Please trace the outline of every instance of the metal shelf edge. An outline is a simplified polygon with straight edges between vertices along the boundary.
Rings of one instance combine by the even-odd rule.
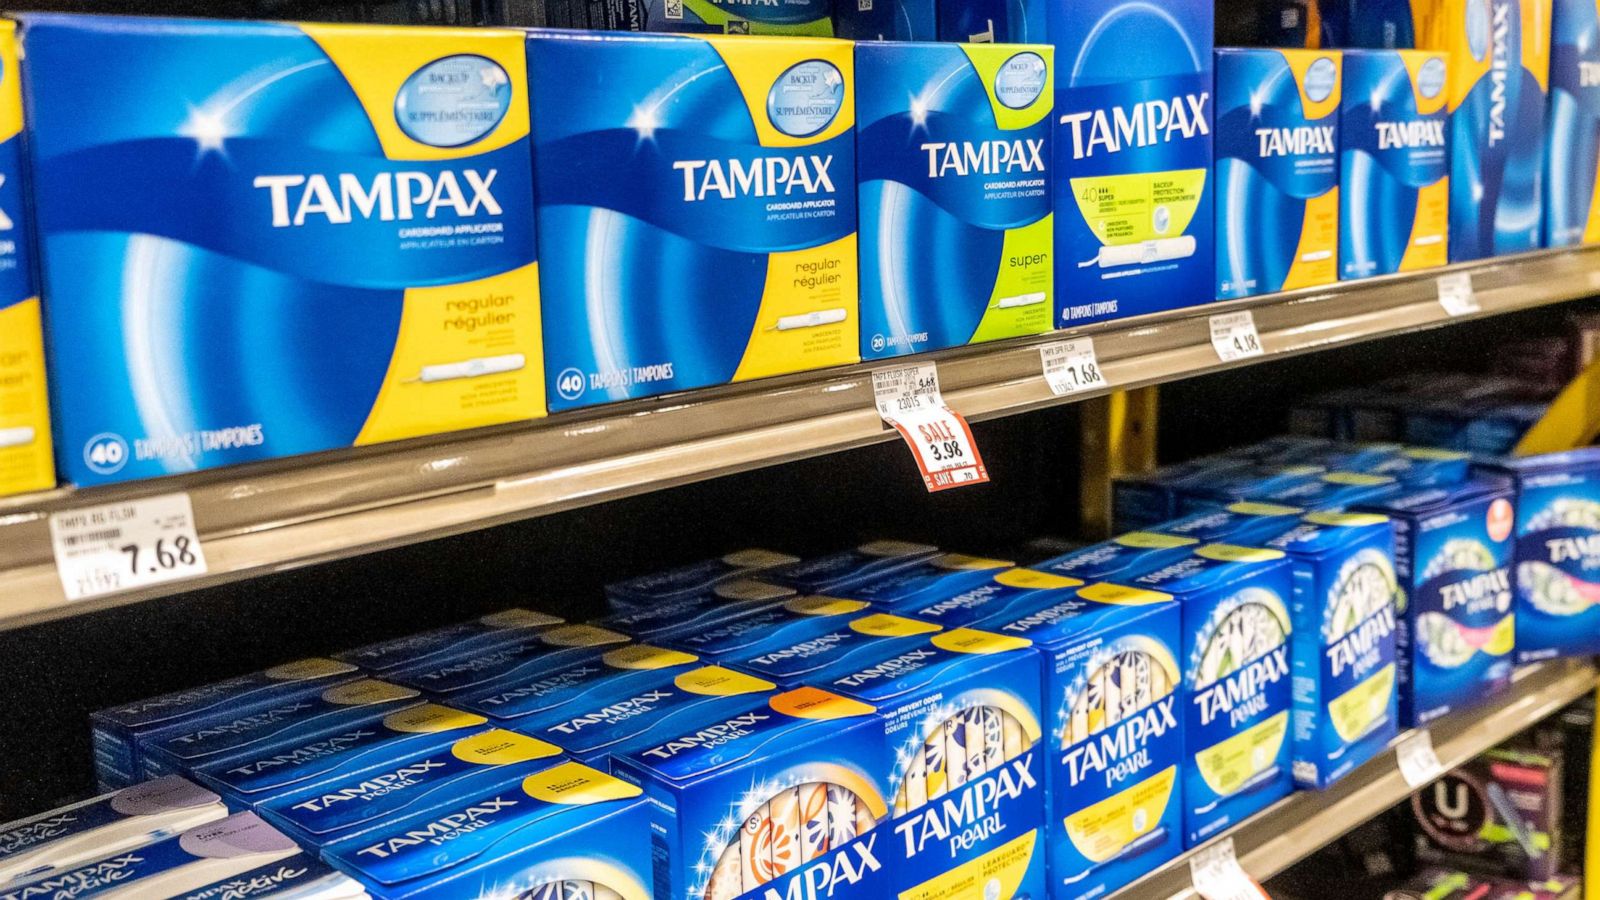
[[[1438,302],[1438,275],[1470,271],[1482,316],[1521,310],[1600,293],[1600,248],[1535,253],[1424,272],[1206,306],[933,354],[771,379],[567,414],[528,424],[80,491],[67,489],[0,500],[0,629],[449,535],[724,475],[895,439],[873,411],[871,370],[924,359],[937,361],[945,396],[954,408],[977,421],[1079,401],[1105,391],[1056,397],[1042,379],[1039,346],[1079,335],[1094,337],[1101,367],[1116,390],[1137,387],[1453,323]],[[65,600],[53,567],[47,522],[52,511],[182,490],[189,492],[213,573],[203,578],[71,605]],[[1265,351],[1263,356],[1225,366],[1210,345],[1209,315],[1239,309],[1252,309]]]

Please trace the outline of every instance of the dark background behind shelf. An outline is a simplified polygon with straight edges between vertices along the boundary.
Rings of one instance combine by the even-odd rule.
[[[778,466],[410,547],[99,612],[0,634],[0,684],[8,685],[0,750],[0,821],[51,807],[93,790],[87,713],[103,707],[443,624],[514,605],[527,605],[581,620],[601,613],[603,583],[755,545],[809,556],[879,536],[925,541],[953,550],[1018,558],[1020,545],[1039,535],[1072,536],[1079,517],[1078,406],[1067,406],[973,425],[993,483],[928,495],[907,451],[898,441]],[[1301,393],[1432,368],[1481,370],[1498,342],[1529,332],[1553,312],[1522,314],[1266,364],[1162,386],[1160,430],[1162,459],[1179,459],[1277,433],[1290,403]]]

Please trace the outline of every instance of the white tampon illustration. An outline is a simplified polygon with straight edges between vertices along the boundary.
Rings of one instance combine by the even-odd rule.
[[[785,331],[841,323],[847,319],[848,313],[843,307],[833,309],[819,310],[808,313],[781,317],[777,321],[776,325],[768,328],[768,331]]]
[[[526,357],[522,354],[508,354],[499,356],[477,358],[454,363],[430,365],[423,367],[419,376],[415,381],[425,383],[430,383],[518,371],[526,366]]]
[[[1095,258],[1078,263],[1080,269],[1096,265],[1105,268],[1187,258],[1196,252],[1196,243],[1194,237],[1185,235],[1179,237],[1154,240],[1115,246],[1102,246]]]
[[[31,445],[34,441],[36,436],[35,429],[31,427],[18,427],[12,428],[0,429],[0,449]]]
[[[991,308],[1006,309],[1017,308],[1029,306],[1044,302],[1048,295],[1044,292],[1034,292],[1001,298]]]

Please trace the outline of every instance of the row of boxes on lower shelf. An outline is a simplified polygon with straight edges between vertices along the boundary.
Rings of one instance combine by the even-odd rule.
[[[612,614],[586,625],[520,609],[109,710],[94,716],[95,757],[107,788],[181,775],[185,790],[255,815],[381,897],[489,897],[579,884],[598,897],[884,897],[915,890],[918,896],[1091,897],[1113,890],[1301,787],[1326,787],[1381,749],[1401,724],[1418,724],[1486,698],[1509,683],[1512,650],[1534,617],[1512,615],[1512,483],[1486,470],[1469,482],[1462,457],[1283,438],[1240,453],[1294,453],[1346,466],[1399,458],[1398,475],[1308,479],[1299,506],[1218,498],[1212,508],[1026,567],[899,542],[877,542],[810,560],[758,549],[610,587]],[[102,864],[105,844],[0,839],[0,874],[17,850],[34,855],[10,870],[24,879],[60,879]],[[1541,460],[1560,467],[1569,490],[1582,463],[1600,471],[1600,453]],[[1548,584],[1531,581],[1539,600],[1518,596],[1516,609],[1543,613]],[[1586,652],[1557,627],[1565,643],[1530,655]],[[34,834],[39,821],[0,828],[0,836]],[[1580,526],[1562,519],[1573,547],[1585,546]]]

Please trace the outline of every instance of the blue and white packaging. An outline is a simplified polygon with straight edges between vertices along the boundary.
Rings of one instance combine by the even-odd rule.
[[[701,663],[693,654],[646,644],[628,644],[562,667],[531,672],[522,677],[500,680],[474,690],[462,691],[449,698],[452,706],[488,717],[504,727],[516,729],[527,717],[537,716],[571,703],[593,705],[596,697],[629,695],[642,686],[655,683],[667,675],[675,675],[700,667]]]
[[[899,648],[916,645],[941,629],[938,624],[887,613],[873,613],[841,623],[831,631],[788,644],[769,644],[758,647],[746,655],[727,660],[728,666],[772,682],[785,689],[816,683],[822,672],[893,654]]]
[[[868,611],[871,605],[864,601],[818,596],[795,597],[777,606],[727,617],[721,622],[693,632],[681,634],[670,641],[671,645],[708,662],[716,662],[749,654],[755,648],[766,646],[785,646],[817,637]]]
[[[181,894],[173,894],[169,900],[317,900],[369,900],[370,895],[359,883],[308,853],[301,853],[274,861]]]
[[[196,780],[218,791],[234,803],[251,809],[265,799],[287,793],[324,780],[384,767],[390,760],[449,745],[466,734],[486,729],[487,718],[429,702],[359,721],[332,732],[312,732],[298,739],[263,747],[257,752],[194,768],[191,773]]]
[[[1450,53],[1450,261],[1459,262],[1540,248],[1544,234],[1545,133],[1550,56],[1551,0],[1495,0],[1494,4],[1459,2],[1441,3],[1433,47]]]
[[[1183,716],[1184,749],[1183,788],[1185,847],[1194,847],[1292,792],[1290,724],[1292,699],[1291,658],[1291,566],[1283,551],[1214,544],[1199,548],[1190,557],[1134,580],[1130,586],[1170,594],[1182,606]]]
[[[336,731],[387,713],[421,704],[419,691],[375,679],[363,679],[327,688],[322,692],[286,701],[251,712],[224,711],[218,715],[188,720],[141,739],[139,753],[146,777],[154,777],[176,772],[191,772],[198,767],[248,756],[262,756],[267,749],[304,740],[307,736]]]
[[[988,581],[947,598],[938,599],[921,606],[913,606],[903,610],[905,615],[949,628],[968,625],[979,620],[1005,615],[1008,610],[1020,606],[1032,605],[1040,593],[1061,591],[1083,586],[1084,580],[1029,568],[1012,568],[997,573]]]
[[[413,818],[427,810],[449,805],[462,795],[471,795],[486,785],[518,781],[553,764],[561,751],[545,742],[504,729],[478,728],[424,751],[387,755],[380,764],[368,767],[346,766],[320,780],[268,798],[256,805],[256,811],[305,846],[320,847],[388,821]]]
[[[151,844],[96,856],[92,861],[51,872],[40,878],[0,886],[0,900],[32,900],[46,897],[55,900],[78,900],[95,897],[187,897],[214,884],[298,855],[299,849],[294,842],[252,812],[243,812],[197,826]]]
[[[1600,449],[1590,448],[1570,452],[1503,460],[1492,471],[1511,478],[1515,493],[1516,522],[1513,580],[1516,615],[1516,658],[1519,663],[1564,656],[1585,656],[1600,653],[1600,611],[1595,606],[1600,597]]]
[[[1545,247],[1561,247],[1600,242],[1600,181],[1595,177],[1600,166],[1600,39],[1600,5],[1593,0],[1552,0],[1547,149],[1548,155],[1545,189]]]
[[[1339,227],[1339,116],[1341,81],[1341,52],[1334,50],[1287,50],[1230,48],[1216,50],[1217,129],[1216,146],[1216,298],[1229,299],[1330,284],[1337,280]]]
[[[1030,567],[1048,573],[1076,578],[1088,583],[1107,581],[1129,582],[1136,577],[1188,556],[1200,543],[1195,538],[1150,531],[1137,531],[1123,534],[1109,540],[1064,554]]]
[[[417,666],[394,669],[385,674],[385,679],[444,699],[486,685],[560,667],[573,661],[597,657],[607,649],[629,642],[628,636],[609,629],[587,624],[574,624],[540,630],[514,642],[491,647],[465,655],[428,660]]]
[[[1267,500],[1285,489],[1313,482],[1327,472],[1327,467],[1319,464],[1294,463],[1289,465],[1273,462],[1269,463],[1252,463],[1247,466],[1219,472],[1205,479],[1195,479],[1174,492],[1178,513],[1183,515],[1211,509],[1242,500]]]
[[[557,746],[574,760],[605,768],[607,757],[618,758],[638,747],[649,744],[688,721],[719,716],[732,709],[741,708],[777,690],[772,682],[722,666],[702,666],[686,671],[656,671],[652,680],[629,679],[632,690],[625,694],[601,688],[513,723],[518,731]]]
[[[1049,753],[1041,744],[1040,661],[1025,638],[963,628],[936,633],[910,646],[900,645],[886,655],[854,660],[819,675],[815,683],[828,691],[875,707],[884,741],[893,753],[894,767],[889,779],[890,805],[888,863],[895,872],[893,896],[958,898],[980,889],[1000,897],[1046,897],[1045,772]]]
[[[804,594],[838,595],[849,588],[901,568],[915,565],[940,553],[939,549],[931,545],[893,540],[878,540],[861,544],[854,548],[809,559],[763,573],[763,580],[791,587]]]
[[[664,642],[679,634],[690,634],[725,623],[731,617],[776,607],[795,596],[794,589],[751,579],[741,579],[718,583],[704,593],[632,607],[596,621],[596,625],[641,641]]]
[[[863,359],[876,359],[1049,331],[1053,322],[1054,275],[1052,155],[1053,49],[1047,45],[865,43],[856,46],[860,269],[861,348]],[[939,267],[927,265],[929,252],[939,254]]]
[[[897,611],[909,606],[945,598],[987,581],[999,572],[1014,566],[1012,561],[973,556],[957,553],[944,553],[858,583],[839,592],[853,599],[863,600],[883,608]]]
[[[672,601],[707,593],[719,584],[754,576],[765,570],[800,562],[799,558],[779,552],[760,548],[746,548],[717,557],[668,570],[606,585],[605,592],[613,610],[623,611],[664,601]]]
[[[1213,3],[1209,0],[1178,0],[1157,6],[1138,0],[1049,0],[1048,41],[1056,46],[1056,252],[1058,328],[1209,303],[1213,299],[1214,235],[1212,169],[1212,79]]]
[[[1119,476],[1112,483],[1113,528],[1119,532],[1144,529],[1179,516],[1179,494],[1193,485],[1202,484],[1215,477],[1250,466],[1251,461],[1243,458],[1207,457],[1161,467],[1149,473]]]
[[[1402,487],[1398,479],[1384,475],[1340,471],[1327,473],[1315,479],[1267,493],[1265,499],[1273,503],[1292,504],[1314,511],[1340,510],[1353,505],[1375,501],[1398,492]]]
[[[0,891],[8,882],[34,881],[44,876],[177,835],[189,829],[229,815],[220,796],[179,776],[167,776],[17,821],[0,824]]]
[[[1306,788],[1323,790],[1381,751],[1398,731],[1396,615],[1401,594],[1393,561],[1394,529],[1387,517],[1369,513],[1312,512],[1299,523],[1264,543],[1267,547],[1285,552],[1291,561],[1293,579],[1291,661],[1293,675],[1292,770],[1296,784]]]
[[[61,470],[76,485],[109,483],[529,419],[545,412],[525,56],[520,32],[491,29],[438,29],[32,14],[22,18],[28,137]]]
[[[859,361],[857,275],[853,45],[845,41],[771,37],[602,34],[534,30],[527,38],[532,90],[543,314],[551,410],[562,410]]]
[[[617,757],[612,764],[619,777],[640,784],[650,802],[652,839],[656,852],[654,897],[706,897],[721,900],[764,900],[771,897],[881,898],[895,896],[892,842],[905,839],[882,824],[889,814],[887,781],[894,761],[883,739],[883,728],[872,706],[808,686],[784,693],[747,698],[746,705],[679,721],[657,741]]]
[[[1448,54],[1432,51],[1404,50],[1350,50],[1343,53],[1343,97],[1340,113],[1340,200],[1339,279],[1348,280],[1441,266],[1448,262],[1450,158],[1448,140]]]
[[[1046,739],[1052,752],[1046,768],[1050,896],[1067,900],[1084,900],[1109,894],[1178,855],[1183,849],[1182,769],[1184,762],[1180,701],[1181,671],[1178,662],[1182,612],[1167,594],[1104,583],[1034,597],[1034,603],[976,623],[983,630],[1028,639],[1041,657]]]
[[[1393,519],[1396,531],[1395,566],[1404,594],[1398,625],[1400,726],[1418,728],[1452,711],[1470,707],[1506,689],[1510,684],[1516,628],[1510,570],[1515,516],[1510,485],[1502,479],[1477,478],[1461,484],[1409,492],[1368,508]]]
[[[273,667],[266,670],[94,712],[90,717],[97,775],[101,785],[110,788],[126,787],[145,778],[139,744],[152,734],[190,722],[232,714],[245,714],[308,697],[336,685],[356,680],[360,674],[354,665],[327,658],[309,658]]]
[[[1043,43],[1046,39],[1047,15],[1045,0],[936,0],[937,41],[952,43]]]
[[[1239,545],[1249,545],[1280,532],[1299,520],[1306,510],[1296,506],[1248,501],[1239,501],[1214,509],[1204,510],[1158,525],[1153,531],[1193,539],[1197,544],[1228,543]]]
[[[1471,456],[1465,452],[1424,447],[1405,447],[1397,454],[1366,469],[1369,474],[1392,476],[1405,488],[1415,488],[1450,485],[1465,481],[1469,474]]]
[[[577,897],[611,900],[648,900],[652,897],[650,820],[638,788],[577,762],[563,762],[511,782],[489,785],[453,797],[451,803],[407,818],[389,820],[323,849],[324,858],[387,900],[438,897],[473,900],[513,897],[529,900],[566,900]]]
[[[517,607],[452,625],[363,646],[336,654],[334,658],[380,676],[397,668],[414,668],[432,661],[474,653],[487,648],[517,641],[536,631],[565,623],[560,617]]]

